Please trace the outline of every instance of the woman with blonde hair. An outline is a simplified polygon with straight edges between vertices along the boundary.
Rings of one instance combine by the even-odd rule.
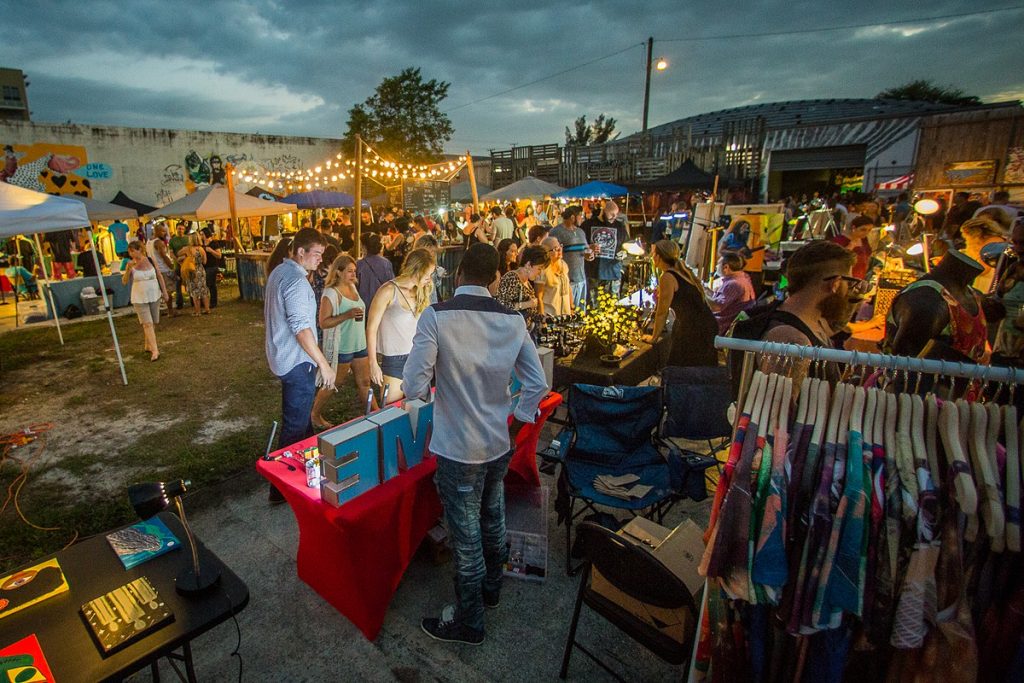
[[[330,264],[324,283],[324,288],[318,311],[318,320],[322,333],[321,350],[336,372],[334,389],[321,388],[315,396],[311,412],[311,422],[318,431],[334,426],[323,419],[322,410],[328,399],[344,379],[351,368],[360,402],[364,401],[369,391],[370,381],[365,322],[364,317],[365,307],[357,288],[357,272],[355,259],[346,254],[340,254]]]
[[[122,274],[122,283],[126,286],[131,279],[131,302],[143,329],[146,350],[150,353],[152,362],[158,360],[159,354],[155,333],[155,325],[159,323],[161,299],[165,299],[170,306],[170,298],[162,274],[148,258],[144,247],[140,241],[132,241],[127,248],[128,262]]]
[[[205,249],[201,244],[198,233],[191,233],[189,237],[189,246],[182,248],[179,252],[179,259],[181,263],[182,280],[188,292],[193,305],[193,316],[199,316],[202,308],[202,314],[210,314],[210,293],[206,283],[205,265],[206,261],[206,254]]]
[[[562,257],[562,245],[556,238],[548,237],[541,241],[541,246],[546,249],[550,257],[549,264],[535,281],[535,285],[538,295],[538,313],[542,315],[550,315],[555,316],[568,315],[572,313],[572,294],[568,266]]]
[[[375,385],[388,388],[388,399],[397,400],[402,399],[401,385],[404,366],[409,354],[420,314],[430,303],[433,288],[432,277],[436,268],[435,255],[426,249],[413,249],[406,257],[398,277],[383,284],[376,293],[367,314],[366,331],[370,379]]]
[[[671,330],[672,342],[668,365],[675,366],[714,366],[718,363],[714,340],[718,330],[717,323],[705,297],[702,285],[688,268],[680,260],[679,244],[669,240],[660,240],[653,245],[651,256],[655,267],[662,272],[658,287],[654,327],[651,335],[644,337],[644,341],[654,344],[665,328],[669,310],[675,311],[675,319]]]

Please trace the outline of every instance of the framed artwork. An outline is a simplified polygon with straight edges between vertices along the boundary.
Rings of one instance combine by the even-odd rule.
[[[980,161],[965,161],[948,163],[944,165],[943,175],[948,184],[955,186],[984,186],[994,184],[997,160],[982,160]]]

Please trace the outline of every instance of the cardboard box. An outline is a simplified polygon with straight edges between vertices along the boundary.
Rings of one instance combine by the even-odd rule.
[[[635,517],[617,533],[623,538],[648,550],[675,575],[680,578],[695,598],[703,586],[704,580],[697,570],[704,550],[703,532],[693,521],[687,520],[674,529],[669,529],[642,517]],[[653,606],[635,599],[611,584],[595,567],[591,576],[591,588],[597,593],[621,606],[640,619],[675,640],[681,643],[693,633],[695,616],[686,608],[670,609]]]

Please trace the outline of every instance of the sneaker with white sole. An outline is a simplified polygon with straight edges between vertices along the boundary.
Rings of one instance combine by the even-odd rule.
[[[424,618],[421,622],[421,628],[428,635],[436,640],[448,642],[454,642],[472,645],[479,645],[483,643],[485,636],[484,631],[475,629],[455,620],[455,609],[453,605],[448,605],[442,611],[441,618]]]

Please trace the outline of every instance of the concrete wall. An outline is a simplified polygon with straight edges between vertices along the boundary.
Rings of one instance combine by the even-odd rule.
[[[185,195],[187,188],[216,180],[219,166],[232,161],[241,172],[300,170],[318,165],[341,151],[341,143],[338,139],[66,124],[46,124],[0,120],[0,180],[55,194],[78,194],[108,201],[120,190],[136,201],[161,206]]]

